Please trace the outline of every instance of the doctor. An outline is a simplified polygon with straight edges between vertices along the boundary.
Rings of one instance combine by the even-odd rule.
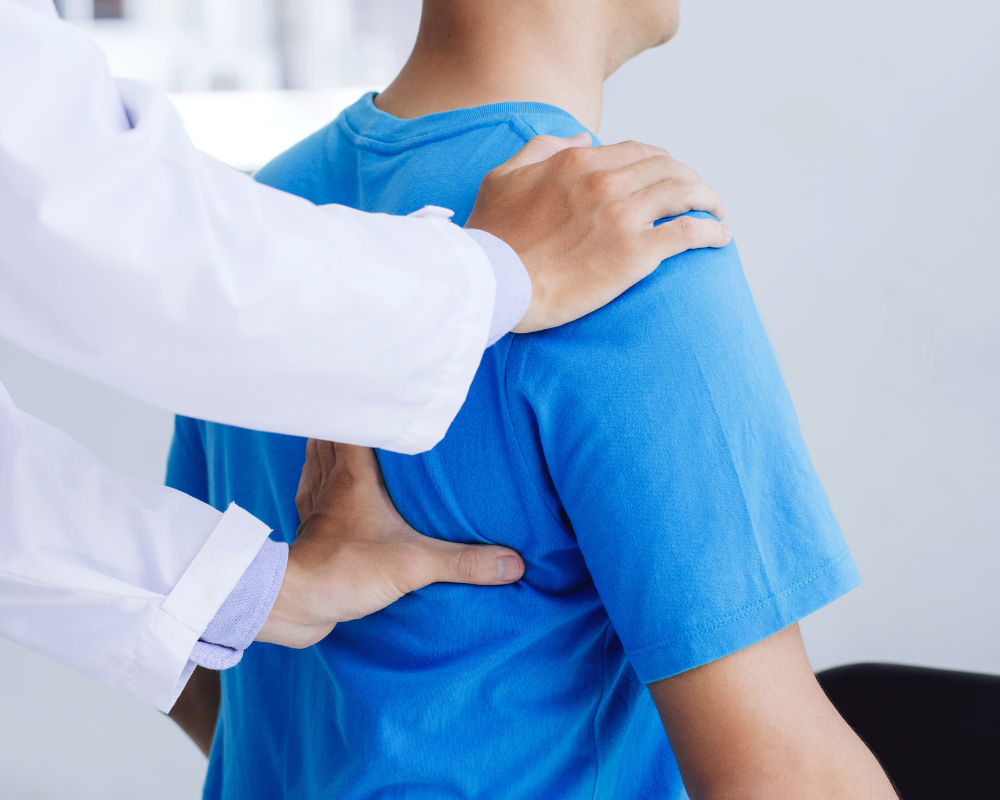
[[[111,78],[99,48],[59,20],[49,0],[0,0],[0,334],[43,357],[176,412],[241,426],[416,453],[440,441],[464,399],[484,348],[509,331],[526,332],[560,325],[605,304],[653,270],[662,259],[693,247],[723,246],[732,235],[719,222],[686,218],[653,228],[653,220],[696,208],[724,215],[717,197],[689,170],[658,150],[633,143],[590,149],[586,140],[537,139],[485,179],[466,231],[452,224],[443,210],[426,208],[407,218],[372,215],[337,206],[321,207],[260,185],[194,149],[169,101],[149,86]],[[345,537],[344,516],[324,506],[337,500],[331,490],[316,496],[310,537],[292,552],[268,539],[268,527],[234,505],[224,514],[165,487],[115,476],[71,438],[18,410],[0,385],[0,635],[168,711],[197,664],[228,666],[254,638],[301,647],[304,629],[376,610],[370,598],[379,579],[411,589],[439,580],[505,584],[521,577],[521,559],[505,548],[470,549],[412,535],[381,510],[366,510],[368,525],[400,531],[386,546],[360,546],[358,556],[333,562]],[[396,581],[401,536],[410,554],[407,580]]]

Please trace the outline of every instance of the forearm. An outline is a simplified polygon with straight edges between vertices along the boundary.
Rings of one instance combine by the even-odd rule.
[[[221,694],[221,683],[219,673],[202,667],[197,667],[174,706],[168,714],[188,735],[205,755],[209,756],[217,720]]]

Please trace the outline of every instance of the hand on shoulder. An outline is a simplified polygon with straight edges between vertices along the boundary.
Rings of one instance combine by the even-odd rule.
[[[528,311],[513,331],[523,333],[555,327],[579,318],[603,306],[655,270],[663,260],[693,248],[724,247],[732,238],[731,230],[720,222],[726,212],[715,191],[702,184],[698,174],[660,148],[629,141],[609,146],[589,147],[589,133],[566,139],[542,135],[531,140],[515,156],[489,173],[484,179],[466,227],[482,229],[506,241],[519,255],[532,280],[532,296]],[[717,219],[702,219],[680,215],[693,210],[709,212]],[[654,225],[660,219],[678,216],[667,223]]]

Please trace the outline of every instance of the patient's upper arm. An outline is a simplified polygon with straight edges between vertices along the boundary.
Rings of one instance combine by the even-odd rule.
[[[539,451],[561,506],[558,510],[573,531],[604,604],[640,680],[649,683],[726,656],[776,633],[856,585],[857,574],[799,432],[796,416],[745,281],[734,244],[722,249],[690,251],[665,262],[655,273],[609,305],[575,323],[540,334],[514,338],[507,361],[507,399],[517,429],[535,431],[536,441],[520,443],[523,452]]]

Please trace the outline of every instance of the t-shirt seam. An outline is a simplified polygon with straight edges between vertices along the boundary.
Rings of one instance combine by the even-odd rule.
[[[503,395],[506,418],[510,426],[514,442],[519,456],[530,483],[536,494],[559,527],[570,536],[574,536],[573,532],[560,517],[557,509],[552,506],[549,500],[538,485],[531,469],[524,454],[524,450],[511,414],[509,393],[508,368],[510,361],[510,352],[514,346],[515,338],[504,353],[504,390]],[[524,359],[530,342],[526,342],[521,349],[522,354],[520,358]],[[544,465],[544,452],[542,460]]]
[[[850,557],[850,550],[846,547],[840,554],[830,559],[796,582],[765,597],[723,616],[673,635],[653,645],[637,650],[627,650],[626,653],[630,658],[644,655],[669,646],[680,640],[689,639],[695,634],[701,634],[713,631],[721,627],[749,616],[767,604],[793,594],[835,568],[846,559]]]
[[[537,129],[526,120],[520,115],[514,115],[513,118],[520,122],[535,136],[539,136]],[[529,141],[531,137],[526,137],[525,142]]]
[[[507,114],[496,118],[486,118],[471,124],[456,125],[441,131],[434,131],[393,142],[377,139],[362,133],[352,126],[345,115],[341,115],[337,121],[338,125],[353,141],[354,146],[361,150],[375,153],[379,155],[395,155],[431,144],[447,141],[484,128],[506,126],[517,136],[527,142],[531,137],[525,137],[516,127],[519,122],[537,135],[532,127],[518,114]]]

